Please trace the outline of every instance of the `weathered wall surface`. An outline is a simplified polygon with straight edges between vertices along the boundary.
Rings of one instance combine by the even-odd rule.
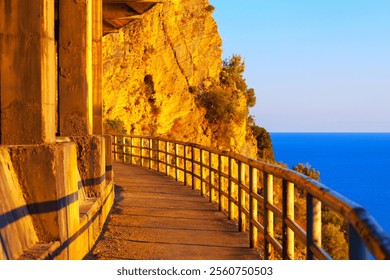
[[[60,1],[59,6],[52,0],[36,0],[32,1],[16,0],[0,0],[0,141],[0,223],[0,259],[34,259],[39,258],[80,259],[88,252],[101,232],[103,224],[113,203],[114,193],[111,173],[106,181],[106,159],[107,155],[105,147],[109,145],[109,137],[100,136],[101,132],[98,127],[94,130],[99,136],[92,135],[93,104],[99,109],[99,100],[93,102],[91,77],[93,73],[98,78],[100,71],[93,72],[92,62],[96,63],[96,68],[100,68],[99,61],[92,61],[92,56],[97,56],[92,47],[92,32],[97,31],[92,20],[92,14],[101,22],[102,14],[92,8],[92,4],[98,5],[103,1]],[[57,124],[60,124],[60,135],[84,135],[73,138],[75,143],[64,137],[60,139],[56,136]],[[58,19],[59,29],[55,28],[55,19]],[[96,37],[99,41],[99,33],[95,32]],[[57,82],[59,73],[59,87]]]
[[[81,259],[91,249],[100,233],[114,200],[113,182],[104,180],[96,188],[96,197],[90,198],[91,194],[87,192],[87,196],[81,195],[80,189],[92,187],[84,184],[90,182],[82,178],[95,175],[88,172],[81,177],[77,166],[82,162],[86,167],[88,161],[96,161],[96,155],[89,150],[82,152],[84,157],[78,159],[77,145],[69,141],[62,141],[62,143],[43,145],[5,146],[0,148],[0,259],[39,259],[43,258],[72,259]],[[79,145],[83,142],[96,143],[101,146],[105,145],[102,136],[100,140],[95,135],[89,139],[80,136],[78,140]],[[103,174],[105,170],[105,147],[100,147],[101,154],[97,154],[101,159],[98,164],[101,168],[95,168]]]
[[[22,252],[38,242],[38,236],[34,226],[33,219],[29,214],[26,205],[25,195],[19,183],[17,175],[12,165],[8,149],[4,148],[0,148],[0,202],[0,237],[1,241],[0,252],[0,259],[12,259],[18,257]],[[8,199],[4,199],[6,195]]]
[[[162,135],[166,137],[227,149],[226,142],[236,151],[251,156],[256,156],[256,149],[253,141],[250,136],[248,140],[246,119],[242,123],[231,127],[231,136],[227,139],[216,139],[204,117],[205,111],[196,104],[196,96],[191,91],[191,87],[195,87],[218,79],[222,63],[221,57],[222,53],[221,48],[222,42],[218,32],[218,27],[212,16],[212,8],[207,0],[172,0],[156,6],[139,20],[132,22],[118,33],[105,36],[103,42],[104,78],[103,82],[104,112],[105,120],[122,120],[128,133],[142,135]]]
[[[99,136],[74,136],[70,137],[71,141],[75,142],[77,146],[77,156],[78,162],[77,164],[79,173],[81,177],[83,186],[87,197],[99,197],[104,189],[106,184],[105,179],[106,166],[105,159],[106,158],[104,137]]]
[[[56,127],[55,118],[56,107],[55,100],[55,79],[47,79],[45,75],[49,73],[55,73],[54,11],[54,1],[41,1],[40,5],[37,1],[29,1],[15,0],[13,1],[0,1],[0,102],[0,120],[1,134],[0,140],[2,145],[51,143],[55,141],[55,131]]]

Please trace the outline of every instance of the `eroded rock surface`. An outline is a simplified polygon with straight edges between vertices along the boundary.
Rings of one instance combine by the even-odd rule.
[[[104,73],[104,112],[105,120],[118,120],[125,125],[126,133],[141,135],[161,135],[170,138],[198,143],[223,149],[233,149],[237,152],[256,157],[256,146],[252,136],[248,131],[246,118],[239,124],[220,124],[229,126],[230,134],[222,139],[213,134],[209,124],[205,118],[205,110],[196,104],[197,96],[191,89],[201,85],[206,86],[219,79],[219,75],[222,64],[222,44],[217,25],[212,16],[213,8],[207,0],[187,0],[171,1],[156,6],[140,19],[131,23],[116,34],[110,34],[104,37],[103,45]],[[246,106],[244,101],[241,106]]]

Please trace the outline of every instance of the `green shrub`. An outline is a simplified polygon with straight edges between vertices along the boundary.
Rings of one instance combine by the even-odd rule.
[[[217,124],[228,123],[232,121],[239,123],[247,118],[248,112],[248,108],[255,106],[256,100],[254,89],[249,89],[243,76],[245,65],[240,55],[233,55],[232,57],[223,61],[222,69],[220,73],[219,82],[216,82],[206,89],[202,88],[196,88],[192,86],[189,89],[191,93],[197,92],[197,99],[200,105],[206,109],[206,119],[212,124]],[[245,99],[246,107],[243,108],[241,99]]]
[[[309,163],[304,164],[300,163],[299,164],[293,167],[293,170],[298,172],[311,178],[317,181],[320,181],[320,172],[311,167]]]
[[[223,61],[223,66],[221,71],[220,76],[221,83],[224,87],[239,91],[243,93],[246,99],[247,107],[253,107],[256,103],[256,99],[255,92],[253,88],[248,88],[246,81],[243,75],[245,70],[245,64],[240,55],[233,55],[232,57]]]
[[[110,134],[126,134],[127,132],[124,122],[118,118],[114,118],[116,119],[106,119],[103,125],[105,133]]]
[[[231,119],[233,114],[235,114],[237,108],[234,103],[229,93],[225,91],[222,87],[216,86],[205,92],[199,96],[199,100],[202,107],[206,108],[206,114],[205,116],[209,123],[214,125],[217,124],[223,124],[229,123]]]
[[[271,137],[267,130],[264,128],[259,126],[254,122],[254,118],[250,115],[248,118],[248,123],[253,135],[255,138],[257,143],[258,153],[258,158],[261,160],[268,162],[274,162],[274,156]]]
[[[340,260],[344,260],[348,259],[348,244],[345,238],[345,236],[340,226],[332,223],[326,223],[328,224],[323,224],[322,229],[322,241],[324,249],[335,259]]]
[[[215,10],[215,7],[212,5],[208,5],[205,9],[207,10],[205,11],[212,12]]]

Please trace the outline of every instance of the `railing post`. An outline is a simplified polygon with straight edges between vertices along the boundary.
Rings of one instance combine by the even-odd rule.
[[[283,227],[282,231],[283,237],[283,259],[287,259],[294,260],[295,258],[295,250],[294,252],[295,245],[295,241],[294,232],[286,225],[286,220],[294,221],[294,184],[283,179]]]
[[[114,160],[115,161],[117,161],[117,155],[118,157],[117,152],[117,136],[115,135],[114,137],[113,144]]]
[[[228,217],[230,215],[229,212],[229,205],[230,199],[228,194],[229,192],[229,178],[224,177],[229,174],[227,169],[228,167],[227,159],[228,161],[230,157],[222,156],[221,160],[222,168],[221,166],[221,171],[224,175],[225,176],[221,176],[221,181],[222,185],[221,186],[221,191],[226,194],[222,196],[222,209],[228,213]],[[227,173],[225,173],[225,170],[227,170]]]
[[[187,146],[185,145],[183,146],[184,152],[183,150],[184,164],[184,185],[187,185]]]
[[[130,144],[129,142],[130,148],[130,155],[129,159],[130,157],[129,163],[131,164],[133,163],[132,158],[133,160],[133,137],[130,137]]]
[[[122,138],[122,156],[121,154],[122,158],[122,162],[126,162],[126,148],[125,144],[126,142],[126,138],[124,135]]]
[[[159,139],[155,140],[157,141],[157,171],[160,172],[160,143]]]
[[[228,215],[229,219],[233,220],[234,218],[234,211],[232,199],[232,182],[231,180],[232,172],[231,168],[232,169],[231,159],[232,158],[228,157],[228,195]]]
[[[231,197],[237,201],[235,202],[232,201],[231,205],[232,215],[232,219],[237,219],[237,222],[239,219],[239,212],[240,214],[239,207],[239,194],[238,177],[236,177],[237,173],[234,171],[239,168],[237,159],[231,158],[231,167],[230,176],[232,181],[231,183]],[[234,181],[232,180],[236,180],[236,184]]]
[[[203,196],[205,193],[205,185],[203,181],[204,174],[203,170],[204,160],[204,150],[202,149],[200,149],[200,187],[201,195]]]
[[[121,142],[122,142],[120,159],[122,159],[122,162],[125,162],[125,154],[124,156],[125,151],[125,147],[124,145],[126,137],[122,136]]]
[[[218,187],[218,197],[219,211],[222,211],[222,192],[221,194],[222,186],[222,175],[221,177],[222,169],[222,159],[220,154],[218,154]]]
[[[200,164],[199,167],[200,187],[200,193],[202,197],[203,195],[203,179],[202,181],[203,177],[203,150],[201,149],[199,149],[200,156],[199,160]]]
[[[209,202],[213,202],[214,192],[213,184],[214,180],[214,175],[212,171],[212,152],[209,151],[209,160],[208,164],[209,170]]]
[[[143,155],[144,160],[143,161],[143,166],[142,164],[143,168],[145,165],[148,166],[148,161],[147,163],[148,157],[148,149],[147,145],[148,141],[147,140],[149,139],[143,138],[142,139]],[[145,141],[146,139],[146,142]]]
[[[152,169],[153,151],[152,148],[152,140],[153,139],[149,138],[149,169]]]
[[[245,164],[241,162],[240,166],[241,164],[239,179],[240,184],[239,191],[239,204],[241,209],[241,207],[245,208],[246,206],[246,192],[241,188],[241,184],[245,185],[246,181],[246,166]],[[247,218],[245,214],[245,213],[240,210],[241,222],[241,231],[244,232],[247,230]]]
[[[349,259],[352,260],[368,260],[369,258],[369,252],[366,247],[359,235],[353,227],[352,225],[349,225]]]
[[[195,180],[194,171],[195,173],[194,163],[195,159],[194,161],[194,148],[195,147],[191,146],[191,185],[192,189],[195,189]]]
[[[257,248],[258,246],[258,231],[257,227],[254,226],[253,221],[257,221],[258,219],[258,202],[256,198],[254,198],[252,194],[258,194],[258,171],[257,169],[250,166],[249,173],[250,173],[249,177],[250,183],[249,182],[250,192],[249,199],[250,203],[249,207],[250,213],[250,247],[253,248]]]
[[[242,213],[241,209],[242,201],[241,190],[242,174],[241,176],[242,170],[242,165],[243,165],[241,161],[238,161],[237,176],[238,186],[237,191],[238,209],[238,227],[240,232],[245,231],[245,227],[243,226]]]
[[[274,215],[272,211],[268,209],[268,204],[273,205],[273,175],[271,174],[266,174],[265,181],[266,179],[265,185],[264,183],[265,189],[264,210],[265,216],[265,220],[264,218],[265,223],[264,242],[265,254],[265,258],[266,260],[270,259],[274,259],[274,251],[273,246],[269,243],[268,238],[270,237],[274,237]]]
[[[178,163],[179,165],[178,156],[178,146],[175,142],[174,144],[174,150],[175,166],[175,179],[177,182],[179,178],[178,177]]]
[[[140,164],[138,165],[143,166],[144,166],[144,158],[143,151],[144,151],[142,147],[142,141],[143,143],[142,139],[143,140],[141,136],[139,139],[139,144],[140,160]]]
[[[307,259],[313,259],[314,255],[310,247],[315,244],[321,248],[321,230],[322,226],[321,217],[321,202],[313,197],[309,192],[306,197],[307,225],[307,242],[306,246],[307,252]]]
[[[169,177],[170,173],[170,164],[171,158],[169,150],[169,143],[168,141],[164,142],[166,143],[166,173]]]

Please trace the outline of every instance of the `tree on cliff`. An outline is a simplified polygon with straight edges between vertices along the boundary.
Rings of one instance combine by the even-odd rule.
[[[243,75],[245,70],[245,63],[240,55],[233,55],[232,57],[223,61],[222,68],[219,77],[219,81],[213,83],[207,87],[201,86],[195,89],[193,88],[190,90],[196,92],[196,98],[200,106],[206,109],[205,116],[213,130],[213,134],[225,137],[229,137],[230,133],[229,123],[233,122],[239,124],[246,120],[248,127],[248,131],[255,137],[259,151],[258,155],[260,159],[268,161],[273,161],[273,153],[271,139],[267,131],[263,128],[256,125],[253,117],[249,116],[249,108],[254,106],[256,102],[255,92],[253,88],[249,88]]]
[[[244,94],[248,108],[253,107],[256,103],[256,98],[255,93],[253,88],[248,88],[246,81],[243,75],[245,70],[245,63],[240,55],[234,55],[229,59],[224,59],[223,64],[222,70],[220,74],[220,79],[221,83],[226,90],[235,90],[239,91]]]
[[[306,164],[298,163],[299,164],[295,166],[294,165],[293,170],[302,174],[308,177],[317,181],[319,181],[320,177],[320,172],[311,167],[311,165],[307,163]]]
[[[268,162],[274,163],[275,159],[274,160],[274,155],[271,137],[267,130],[265,128],[258,126],[255,122],[254,118],[250,115],[248,118],[248,123],[254,136],[256,139],[258,151],[258,158],[263,161]]]

